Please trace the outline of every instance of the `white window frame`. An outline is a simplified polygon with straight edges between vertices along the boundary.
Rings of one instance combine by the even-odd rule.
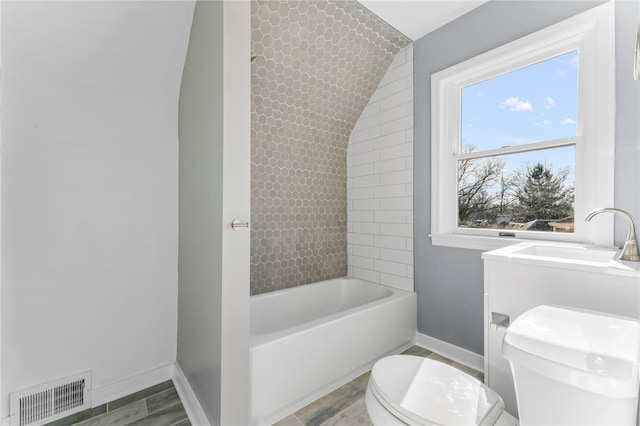
[[[489,250],[528,240],[575,242],[608,246],[613,244],[613,218],[603,216],[601,220],[589,222],[582,220],[589,211],[598,207],[612,207],[614,199],[615,85],[614,4],[610,1],[566,20],[434,74],[431,79],[432,101],[431,216],[431,236],[433,245],[483,250]],[[498,235],[501,230],[458,228],[457,162],[461,153],[460,132],[462,88],[574,50],[579,50],[577,127],[575,138],[541,142],[541,146],[564,146],[575,143],[576,162],[575,169],[574,233],[559,233],[507,230],[516,237]],[[506,151],[498,150],[499,154],[519,152],[518,146]]]

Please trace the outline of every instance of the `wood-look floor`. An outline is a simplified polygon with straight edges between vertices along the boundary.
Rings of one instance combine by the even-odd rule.
[[[372,425],[365,406],[365,393],[369,378],[370,372],[368,372],[297,411],[293,414],[278,422],[273,426],[368,426]],[[414,346],[402,353],[412,355],[421,356],[444,362],[482,381],[484,378],[482,373],[432,352],[418,346]]]
[[[187,426],[191,424],[171,380],[92,409],[87,410],[48,424],[54,426]],[[372,424],[366,410],[364,397],[370,373],[369,371],[278,422],[275,426],[371,426]],[[483,374],[418,346],[414,346],[402,353],[426,357],[444,362],[483,381]]]
[[[72,415],[50,423],[51,426],[69,426],[73,425],[84,426],[187,426],[191,424],[183,407],[172,381],[170,380],[165,382],[113,401]]]

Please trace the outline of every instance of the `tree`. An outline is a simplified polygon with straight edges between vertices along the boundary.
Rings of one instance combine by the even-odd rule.
[[[514,201],[513,193],[517,184],[517,176],[509,175],[505,176],[502,172],[498,184],[499,184],[496,195],[497,199],[497,209],[499,215],[511,215],[512,213]]]
[[[550,167],[539,162],[518,173],[520,180],[514,191],[515,201],[513,212],[513,220],[520,222],[527,222],[537,219],[559,219],[573,215],[574,189],[572,185],[564,185],[570,170],[566,169],[560,169],[555,176]]]
[[[503,160],[495,158],[480,158],[478,159],[467,159],[459,162],[458,173],[458,209],[459,223],[462,224],[471,222],[475,220],[486,220],[493,221],[496,217],[498,213],[496,206],[497,195],[491,188],[500,181],[505,164]],[[464,152],[473,152],[476,148],[471,145],[465,145]]]

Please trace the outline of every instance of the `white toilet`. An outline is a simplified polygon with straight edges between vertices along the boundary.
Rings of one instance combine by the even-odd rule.
[[[640,386],[640,321],[599,312],[543,305],[527,311],[513,322],[506,332],[503,344],[503,354],[510,362],[514,378],[521,425],[636,425],[638,418],[638,398]],[[499,395],[476,379],[448,365],[434,360],[408,355],[395,355],[380,360],[373,367],[366,394],[366,407],[374,425],[515,425],[519,422],[504,410],[504,404]]]

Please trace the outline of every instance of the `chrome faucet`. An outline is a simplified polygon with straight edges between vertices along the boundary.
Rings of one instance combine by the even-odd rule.
[[[585,221],[590,221],[595,216],[600,213],[609,212],[617,214],[625,218],[629,227],[629,231],[625,243],[619,256],[620,260],[640,262],[640,254],[638,248],[638,244],[636,235],[635,226],[633,219],[628,213],[622,210],[614,208],[599,208],[592,211],[585,217]]]

